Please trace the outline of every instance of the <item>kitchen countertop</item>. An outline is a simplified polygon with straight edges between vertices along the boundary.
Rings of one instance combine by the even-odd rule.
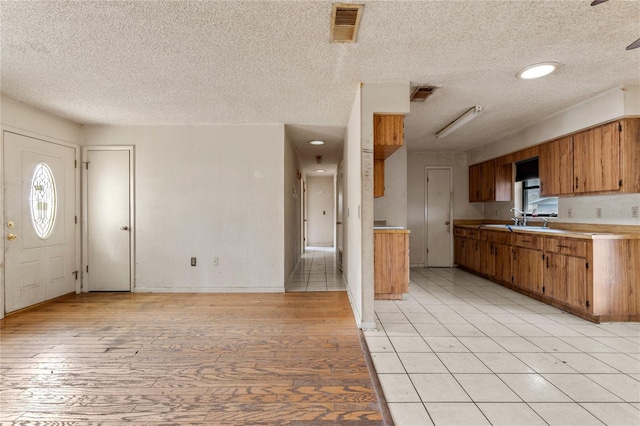
[[[589,239],[595,240],[632,239],[640,239],[640,234],[622,234],[610,233],[588,232],[567,231],[559,229],[549,228],[522,226],[489,224],[471,225],[458,224],[454,227],[502,232],[523,233],[550,236],[556,236],[566,238]]]

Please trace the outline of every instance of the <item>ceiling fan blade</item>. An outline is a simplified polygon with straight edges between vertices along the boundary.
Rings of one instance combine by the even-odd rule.
[[[593,0],[591,4],[591,6],[596,6],[605,2],[609,0]]]
[[[626,50],[631,50],[633,49],[640,48],[640,37],[639,39],[635,41],[628,46],[627,45]]]

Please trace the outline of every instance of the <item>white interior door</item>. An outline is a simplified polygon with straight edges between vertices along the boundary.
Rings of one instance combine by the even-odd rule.
[[[426,168],[425,218],[427,234],[426,263],[427,267],[452,267],[451,254],[451,170],[440,168]]]
[[[131,189],[132,185],[131,164],[132,148],[116,149],[100,149],[87,147],[84,155],[86,164],[84,172],[86,191],[85,201],[86,223],[86,234],[85,283],[88,291],[131,291],[132,286],[131,261],[132,239]]]
[[[75,216],[75,149],[69,147],[5,131],[4,136],[5,210],[5,263],[5,311],[10,312],[72,292],[76,289],[75,278],[76,233]]]

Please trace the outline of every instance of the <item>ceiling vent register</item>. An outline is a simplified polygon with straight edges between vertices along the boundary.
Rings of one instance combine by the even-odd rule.
[[[333,4],[331,24],[331,32],[330,41],[336,43],[352,43],[356,42],[357,34],[364,4],[341,4],[337,3]]]
[[[423,102],[435,91],[436,87],[432,86],[419,86],[414,88],[411,95],[410,100],[412,102]]]

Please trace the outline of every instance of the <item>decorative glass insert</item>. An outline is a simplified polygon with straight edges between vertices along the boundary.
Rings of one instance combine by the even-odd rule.
[[[48,165],[44,163],[40,163],[36,167],[33,175],[30,196],[32,222],[36,233],[41,239],[46,239],[50,237],[53,231],[55,225],[57,208],[57,194],[56,187],[52,171]]]

